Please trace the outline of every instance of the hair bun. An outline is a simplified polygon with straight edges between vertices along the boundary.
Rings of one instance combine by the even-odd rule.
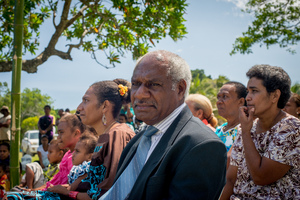
[[[122,101],[125,105],[126,104],[130,102],[130,95],[131,87],[131,83],[124,79],[114,79],[116,80],[112,80],[118,85],[118,91],[122,99]]]

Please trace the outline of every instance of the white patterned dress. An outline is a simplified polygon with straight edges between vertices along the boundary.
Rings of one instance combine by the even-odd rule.
[[[237,177],[233,190],[233,194],[230,199],[232,200],[245,199],[260,199],[277,200],[286,199],[284,200],[293,199],[300,199],[300,124],[300,120],[292,116],[287,116],[277,123],[267,132],[256,134],[257,118],[254,122],[251,131],[251,136],[256,148],[260,155],[278,162],[284,164],[291,166],[290,170],[280,179],[269,185],[265,185],[263,186],[254,184],[246,164],[241,133],[241,129],[239,128],[236,140],[233,146],[231,157],[230,165],[238,166]]]

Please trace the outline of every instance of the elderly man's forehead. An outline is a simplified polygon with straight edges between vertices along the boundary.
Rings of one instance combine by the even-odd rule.
[[[165,52],[155,51],[154,52],[150,52],[143,56],[137,60],[136,66],[135,68],[143,62],[151,60],[153,62],[157,61],[158,62],[167,63],[168,59],[168,55]]]

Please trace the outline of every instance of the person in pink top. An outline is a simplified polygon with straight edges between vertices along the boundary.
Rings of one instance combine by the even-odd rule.
[[[59,143],[59,148],[64,149],[69,148],[69,151],[66,152],[60,164],[60,169],[58,173],[54,177],[44,185],[38,188],[21,192],[12,192],[8,193],[4,199],[16,199],[14,198],[23,199],[41,199],[45,190],[55,185],[63,185],[68,183],[68,175],[70,171],[73,166],[72,161],[72,154],[74,150],[76,143],[78,142],[81,135],[85,130],[85,124],[84,126],[76,115],[71,114],[66,116],[62,117],[58,126],[58,133],[59,135],[57,139]]]

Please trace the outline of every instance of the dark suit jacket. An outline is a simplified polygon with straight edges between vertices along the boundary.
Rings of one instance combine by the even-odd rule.
[[[226,147],[213,131],[205,125],[197,118],[193,117],[187,105],[177,117],[168,129],[164,134],[144,166],[133,187],[128,199],[134,200],[145,199],[153,200],[164,199],[205,199],[209,200],[218,199],[219,196],[225,183],[226,163]],[[141,131],[130,141],[123,151],[120,160],[115,180],[120,176],[131,160],[135,153],[142,135],[144,131]]]

